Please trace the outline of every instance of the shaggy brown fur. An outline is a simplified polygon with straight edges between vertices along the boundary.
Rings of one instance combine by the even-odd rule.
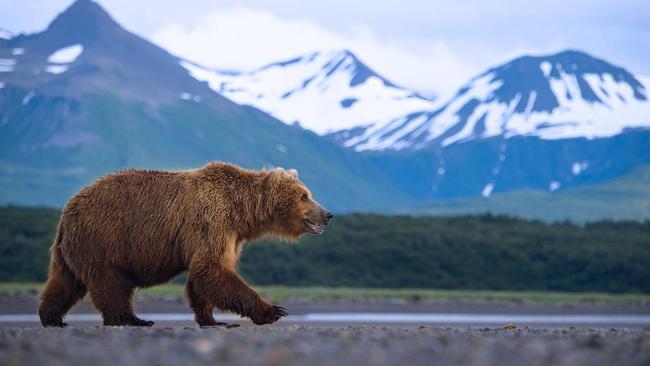
[[[266,236],[295,240],[304,233],[320,234],[332,215],[317,204],[294,170],[248,171],[229,164],[216,162],[196,170],[175,172],[128,170],[105,176],[83,189],[67,203],[63,211],[52,248],[48,280],[41,296],[39,315],[43,326],[64,326],[63,318],[72,306],[89,292],[93,303],[103,316],[105,325],[128,325],[145,326],[154,324],[136,317],[132,305],[132,296],[135,288],[162,284],[184,271],[189,271],[185,294],[200,326],[218,325],[212,314],[214,307],[248,317],[256,324],[269,324],[288,314],[284,308],[270,305],[248,286],[236,272],[236,266],[244,243]]]

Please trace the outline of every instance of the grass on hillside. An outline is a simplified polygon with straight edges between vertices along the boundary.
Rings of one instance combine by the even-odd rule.
[[[561,303],[568,304],[591,303],[650,303],[650,294],[624,294],[551,292],[535,291],[505,291],[406,289],[353,288],[301,287],[267,286],[260,286],[255,288],[265,297],[273,301],[284,301],[292,299],[298,299],[312,301],[348,300],[353,301],[383,300],[394,299],[412,301],[430,300],[449,301],[527,302],[542,304]],[[38,292],[42,287],[42,283],[0,283],[0,294],[9,294],[31,292]],[[168,284],[147,289],[140,290],[147,294],[165,296],[183,297],[184,286],[179,284]]]

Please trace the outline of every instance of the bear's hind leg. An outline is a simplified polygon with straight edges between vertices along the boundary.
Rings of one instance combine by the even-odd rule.
[[[96,271],[101,274],[100,278],[91,279],[87,285],[94,305],[102,315],[104,326],[152,326],[154,322],[141,319],[134,314],[132,302],[134,287],[130,281],[124,276],[113,269],[109,270]]]
[[[64,327],[68,324],[63,322],[63,318],[68,311],[81,299],[86,295],[86,288],[65,264],[58,248],[54,247],[52,251],[52,257],[49,270],[48,279],[41,294],[38,310],[39,315],[42,325],[48,327]]]
[[[68,324],[63,322],[63,318],[68,311],[81,299],[85,296],[86,292],[84,285],[68,274],[62,273],[50,275],[45,285],[41,295],[41,299],[38,310],[40,319],[43,326],[64,327]]]

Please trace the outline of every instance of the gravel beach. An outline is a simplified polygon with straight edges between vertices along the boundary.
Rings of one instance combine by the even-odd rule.
[[[145,328],[115,327],[72,327],[64,329],[24,328],[0,328],[0,365],[178,365],[182,364],[223,365],[425,365],[434,363],[446,365],[555,365],[650,365],[650,331],[641,329],[629,330],[558,329],[554,330],[535,329],[439,328],[424,326],[404,327],[374,327],[370,326],[324,327],[291,325],[287,326],[244,327],[231,329],[219,328],[202,329],[195,327]]]
[[[71,327],[63,329],[41,328],[36,320],[20,322],[0,322],[0,365],[177,365],[181,364],[218,365],[429,365],[433,363],[444,365],[554,365],[650,365],[650,328],[643,324],[627,326],[620,324],[580,325],[560,324],[515,324],[515,329],[504,329],[504,323],[480,325],[472,324],[370,324],[335,322],[326,323],[292,322],[288,318],[269,326],[255,326],[245,318],[235,320],[241,327],[229,329],[223,327],[202,329],[193,322],[187,305],[182,298],[141,297],[135,302],[138,313],[163,314],[185,314],[191,317],[181,321],[157,321],[154,328],[102,327],[99,318],[83,321],[70,320]],[[446,313],[528,315],[558,314],[563,315],[597,314],[614,315],[637,314],[645,317],[650,311],[649,304],[551,304],[468,302],[398,302],[394,301],[360,302],[340,301],[324,302],[289,301],[283,304],[294,314],[328,312],[353,314],[358,312],[377,313]],[[0,295],[0,318],[15,315],[35,315],[37,297],[33,294]],[[84,300],[70,314],[97,316],[97,312]]]

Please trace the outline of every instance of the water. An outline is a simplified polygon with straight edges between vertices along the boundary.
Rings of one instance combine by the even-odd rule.
[[[618,314],[560,315],[546,314],[542,315],[502,314],[460,314],[438,313],[307,313],[309,314],[290,315],[284,321],[302,323],[362,323],[371,324],[375,323],[384,324],[390,323],[409,324],[472,324],[476,325],[495,324],[526,324],[579,325],[591,324],[626,325],[643,326],[650,325],[650,315]],[[187,313],[142,313],[137,315],[146,320],[172,322],[193,322],[193,314]],[[0,323],[20,323],[39,322],[38,316],[34,314],[12,314],[10,315],[0,315]],[[70,314],[66,317],[66,321],[77,322],[97,322],[101,320],[99,314]],[[238,316],[230,314],[218,314],[217,319],[231,321],[242,320]]]

